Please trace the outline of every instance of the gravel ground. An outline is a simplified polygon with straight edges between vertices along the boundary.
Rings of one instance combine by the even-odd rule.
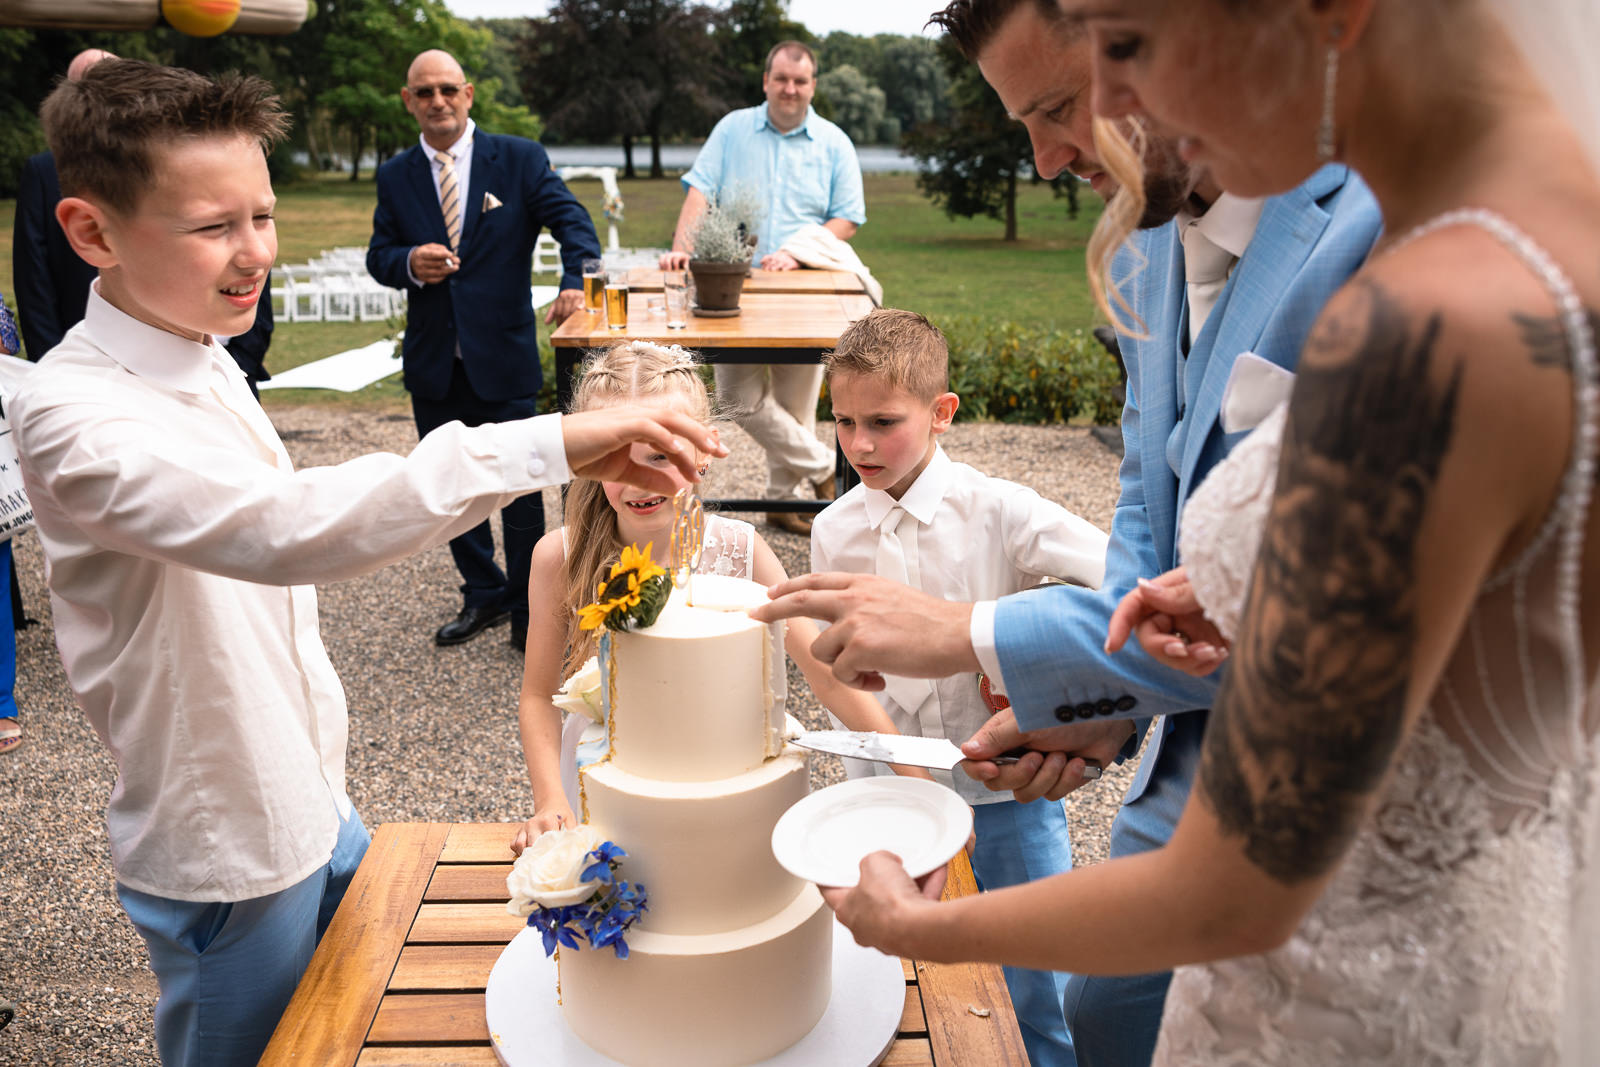
[[[0,758],[0,822],[6,833],[0,864],[0,998],[17,1003],[19,1015],[0,1035],[0,1064],[156,1064],[152,1016],[157,991],[142,944],[116,902],[103,816],[115,768],[73,702],[56,653],[37,539],[25,535],[16,546],[16,562],[28,610],[41,624],[19,632],[17,698],[26,742],[17,753]],[[514,722],[521,666],[501,627],[464,646],[441,650],[432,643],[432,631],[458,611],[457,579],[445,546],[373,575],[320,590],[321,633],[349,696],[350,722],[349,791],[370,828],[387,821],[509,821],[524,817],[530,802]],[[951,456],[1028,485],[1108,529],[1116,495],[1116,459],[1083,429],[960,423],[944,440]],[[406,452],[415,441],[410,415],[273,407],[269,410],[298,466],[325,465],[378,449]],[[1132,761],[1068,800],[1074,847],[1080,863],[1104,859],[1111,819],[1132,772]],[[752,495],[761,485],[761,456],[749,439],[731,427],[725,434],[734,454],[713,468],[706,493]],[[808,569],[808,549],[804,539],[763,526],[762,531],[791,574]],[[792,710],[811,727],[826,725],[809,689],[791,666]],[[813,785],[839,780],[837,760],[819,759]],[[559,496],[547,492],[547,515],[559,515]]]

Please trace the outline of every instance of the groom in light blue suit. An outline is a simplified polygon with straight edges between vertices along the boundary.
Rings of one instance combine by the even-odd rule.
[[[1150,743],[1112,831],[1112,856],[1151,850],[1167,842],[1187,800],[1219,674],[1199,680],[1165,668],[1132,644],[1113,657],[1103,651],[1110,614],[1140,576],[1154,576],[1175,567],[1178,524],[1188,494],[1237,441],[1218,424],[1223,392],[1236,357],[1247,350],[1292,371],[1307,334],[1325,302],[1365,259],[1380,231],[1380,212],[1365,185],[1343,166],[1328,166],[1288,194],[1259,202],[1229,197],[1205,176],[1175,165],[1171,146],[1154,137],[1146,158],[1148,210],[1114,267],[1122,292],[1145,327],[1145,337],[1119,335],[1129,378],[1123,420],[1124,460],[1102,587],[1048,586],[982,605],[949,604],[873,577],[809,576],[789,583],[804,595],[781,597],[756,617],[807,614],[834,624],[833,634],[852,634],[831,659],[854,670],[929,677],[980,667],[1013,703],[967,746],[969,756],[995,755],[1022,740],[1050,756],[1028,756],[1011,769],[980,765],[991,787],[1055,801],[1083,783],[1081,758],[1101,762],[1133,755],[1147,731]],[[1029,130],[1040,176],[1071,170],[1108,196],[1116,189],[1093,154],[1088,119],[1089,58],[1082,32],[1047,0],[956,0],[935,17]],[[1072,978],[1064,1007],[1080,1067],[1143,1067],[1151,1059],[1170,973],[1119,978]]]
[[[1133,645],[1110,657],[1103,650],[1110,612],[1141,576],[1151,577],[1177,566],[1176,541],[1181,510],[1190,492],[1244,434],[1225,434],[1218,421],[1222,398],[1235,357],[1248,350],[1292,371],[1314,319],[1330,295],[1364,260],[1380,230],[1377,208],[1365,186],[1343,166],[1328,166],[1294,191],[1263,201],[1253,234],[1191,344],[1185,245],[1176,222],[1137,233],[1131,243],[1147,262],[1123,290],[1146,325],[1147,338],[1120,337],[1130,380],[1122,424],[1125,449],[1104,581],[1097,592],[1058,585],[1002,599],[993,606],[993,654],[1019,729],[1032,732],[1066,723],[1084,724],[1057,731],[1059,747],[1100,756],[1126,727],[1115,720],[1136,715],[1136,731],[1118,755],[1131,754],[1156,715],[1147,750],[1112,830],[1112,857],[1151,850],[1169,840],[1189,795],[1207,717],[1221,674],[1198,679],[1161,667]],[[1072,978],[1064,1004],[1081,1067],[1149,1063],[1171,972],[1122,978]],[[1076,782],[1043,791],[1057,797]],[[1033,747],[1056,746],[1032,737]]]

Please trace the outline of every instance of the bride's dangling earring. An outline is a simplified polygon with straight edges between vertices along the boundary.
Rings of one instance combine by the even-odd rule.
[[[1332,162],[1336,153],[1336,125],[1335,120],[1339,55],[1337,44],[1338,38],[1342,35],[1339,27],[1334,27],[1326,53],[1323,107],[1317,138],[1317,156],[1320,163]]]

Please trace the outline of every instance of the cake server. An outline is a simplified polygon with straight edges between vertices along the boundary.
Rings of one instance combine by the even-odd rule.
[[[965,757],[958,746],[948,739],[903,735],[835,730],[831,731],[807,731],[788,738],[794,744],[816,751],[872,761],[946,770],[953,770]],[[991,761],[1000,764],[1014,764],[1028,749],[1019,747],[997,757]],[[1097,762],[1089,760],[1083,776],[1089,780],[1100,777],[1101,768]]]

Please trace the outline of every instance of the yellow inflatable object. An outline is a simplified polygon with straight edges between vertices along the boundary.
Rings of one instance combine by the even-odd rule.
[[[241,0],[161,0],[161,12],[168,24],[182,33],[198,37],[212,37],[224,33],[234,25],[240,14]]]

